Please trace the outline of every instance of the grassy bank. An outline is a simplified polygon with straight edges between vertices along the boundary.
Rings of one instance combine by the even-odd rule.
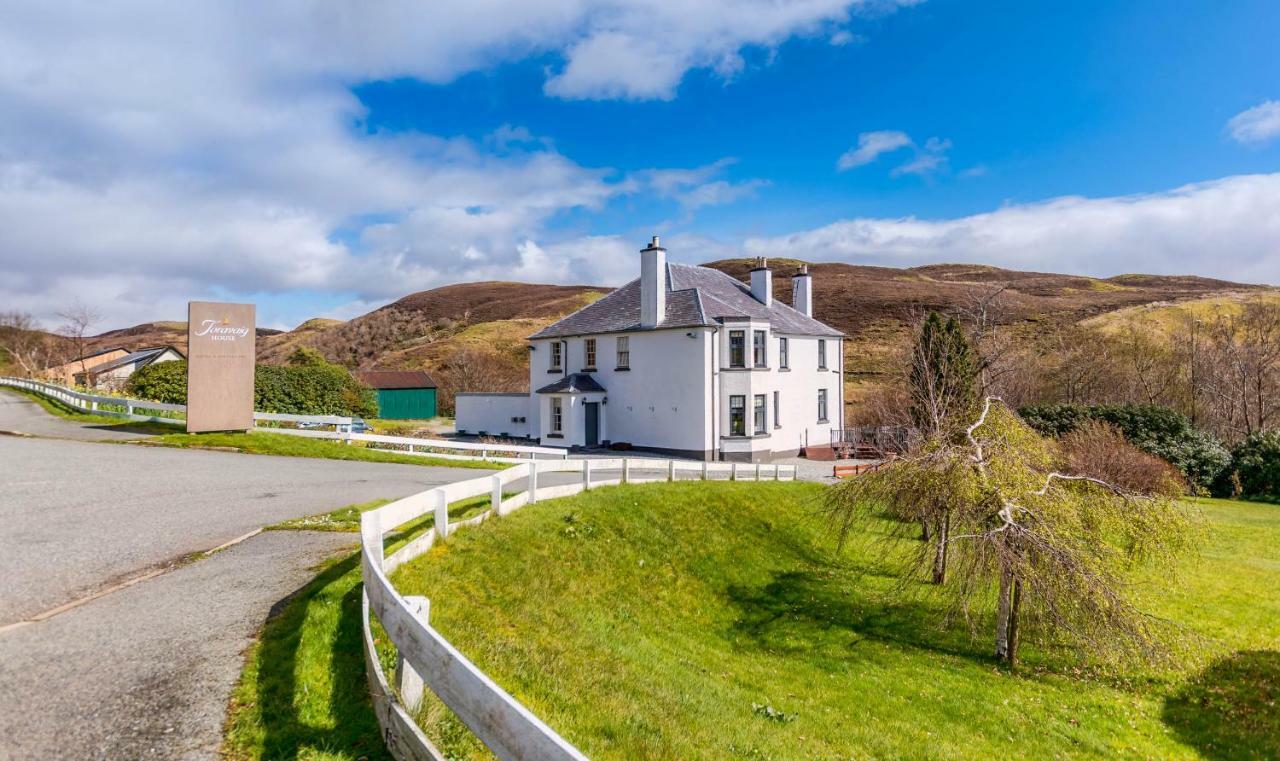
[[[432,597],[432,624],[500,684],[592,758],[952,758],[997,757],[1270,758],[1280,756],[1280,596],[1280,507],[1208,500],[1199,503],[1212,529],[1200,557],[1183,565],[1180,586],[1155,575],[1138,579],[1146,609],[1186,626],[1188,637],[1201,640],[1203,660],[1164,670],[1136,669],[1088,679],[1055,652],[1026,651],[1024,670],[1012,675],[992,663],[986,625],[975,639],[965,627],[938,624],[942,603],[925,588],[913,596],[894,595],[883,557],[863,544],[836,558],[828,533],[812,512],[821,487],[805,484],[684,484],[619,487],[546,503],[465,532],[394,573],[400,591]],[[485,757],[483,749],[447,712],[428,704],[419,719],[453,757]]]
[[[335,441],[254,430],[247,433],[203,433],[199,434],[171,433],[149,440],[146,444],[186,448],[210,448],[229,449],[244,453],[282,456],[364,461],[461,468],[502,469],[509,466],[503,463],[481,460],[466,460],[404,454],[368,448],[360,441],[348,445]]]
[[[318,570],[318,576],[287,601],[264,626],[259,638],[247,653],[243,672],[231,698],[224,740],[224,756],[233,759],[379,760],[387,757],[368,695],[361,642],[359,553],[331,561]],[[275,530],[310,529],[359,532],[359,514],[387,503],[384,499],[270,527]],[[431,514],[396,529],[386,540],[389,552],[434,525]],[[461,519],[487,508],[486,497],[463,500],[449,506],[452,519]]]

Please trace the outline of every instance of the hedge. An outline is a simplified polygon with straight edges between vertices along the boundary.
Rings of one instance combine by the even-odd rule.
[[[1057,404],[1025,407],[1018,411],[1025,421],[1042,434],[1058,437],[1074,430],[1085,420],[1101,420],[1116,426],[1135,446],[1174,465],[1192,485],[1202,488],[1209,488],[1231,465],[1231,455],[1213,435],[1194,428],[1185,416],[1172,409],[1156,405],[1092,405]]]
[[[365,417],[374,417],[377,413],[376,392],[359,383],[346,369],[336,365],[312,363],[298,366],[257,365],[255,369],[255,411],[295,414],[326,414]],[[131,376],[126,387],[127,393],[148,400],[181,404],[186,404],[187,361],[174,361],[154,364],[141,369]]]

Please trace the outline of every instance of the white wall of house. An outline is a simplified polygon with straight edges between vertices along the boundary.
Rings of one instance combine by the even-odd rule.
[[[532,430],[530,423],[530,396],[524,393],[457,393],[455,397],[455,417],[458,427],[458,432],[475,435],[483,433],[487,435],[521,438],[529,438]]]
[[[712,331],[705,328],[641,331],[625,334],[629,347],[629,367],[620,369],[617,362],[617,334],[531,341],[536,348],[530,353],[530,388],[536,390],[568,374],[587,371],[606,391],[599,395],[566,395],[566,427],[563,440],[543,440],[547,446],[582,446],[585,442],[585,415],[580,403],[600,401],[601,441],[626,442],[639,447],[705,452],[712,448],[710,425],[709,360]],[[531,428],[544,437],[550,430],[550,395],[533,393]],[[586,367],[586,339],[596,338],[596,369]],[[558,341],[565,345],[561,367],[552,371],[552,344]]]

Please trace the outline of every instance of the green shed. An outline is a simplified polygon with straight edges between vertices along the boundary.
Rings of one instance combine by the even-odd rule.
[[[430,419],[437,415],[437,387],[429,375],[421,371],[360,371],[355,374],[358,380],[376,391],[379,412],[378,417],[384,419]]]

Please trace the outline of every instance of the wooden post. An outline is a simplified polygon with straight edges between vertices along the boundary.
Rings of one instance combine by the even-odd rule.
[[[668,474],[667,481],[676,481],[676,464],[674,460],[669,460],[668,469]]]
[[[738,480],[738,463],[732,463],[731,466],[730,479],[728,480],[734,481]]]
[[[449,533],[449,528],[448,505],[447,497],[443,489],[436,491],[435,496],[436,504],[434,508],[435,518],[435,527],[436,533],[441,539],[445,539]]]
[[[495,475],[491,477],[491,510],[495,518],[501,516],[501,507],[503,488],[501,476]]]
[[[590,476],[591,472],[590,461],[589,459],[583,459],[583,490],[586,491],[591,489],[591,481]]]
[[[758,482],[761,480],[761,465],[758,463],[755,464],[754,480]]]
[[[630,476],[629,471],[630,462],[628,458],[623,458],[621,482],[624,483],[629,483]]]
[[[537,502],[538,472],[537,460],[531,460],[529,464],[528,489],[528,503],[532,504]]]
[[[416,713],[420,707],[424,691],[423,679],[406,660],[402,653],[398,653],[396,670],[398,685],[401,701],[410,713]],[[429,624],[429,599],[422,596],[408,596],[404,598],[414,615],[424,624]]]
[[[708,477],[708,464],[704,459],[701,463],[701,480],[705,481]]]

